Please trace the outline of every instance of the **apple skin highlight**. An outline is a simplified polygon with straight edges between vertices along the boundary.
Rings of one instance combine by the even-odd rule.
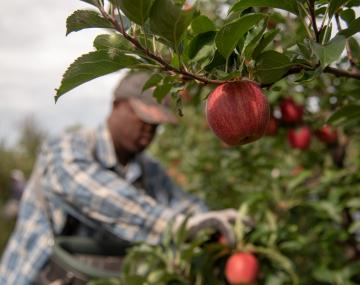
[[[260,87],[256,83],[248,81],[239,81],[222,84],[218,86],[209,96],[206,103],[206,118],[210,127],[217,137],[230,146],[241,145],[249,143],[257,140],[263,136],[267,126],[270,116],[270,110],[268,102]]]

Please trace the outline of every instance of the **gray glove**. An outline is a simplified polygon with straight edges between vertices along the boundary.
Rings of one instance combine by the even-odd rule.
[[[226,209],[224,210],[216,211],[212,211],[204,213],[197,214],[189,218],[189,219],[186,225],[187,229],[191,235],[195,235],[199,231],[205,229],[213,229],[217,231],[222,234],[230,246],[232,246],[236,243],[234,232],[230,223],[234,223],[237,216],[237,211],[233,209]],[[181,225],[184,220],[184,216],[180,216],[176,218],[174,226],[175,232],[180,225]]]

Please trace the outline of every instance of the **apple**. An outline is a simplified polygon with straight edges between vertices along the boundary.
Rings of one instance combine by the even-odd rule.
[[[233,285],[247,284],[251,284],[256,280],[259,269],[259,265],[257,259],[253,254],[244,252],[237,252],[230,256],[226,263],[225,268],[225,275],[228,282]]]
[[[262,137],[264,133],[269,120],[270,112],[268,101],[261,89],[256,83],[248,81],[239,81],[220,84],[209,96],[206,103],[205,111],[208,124],[211,129],[222,141],[231,146],[246,144],[255,141]]]
[[[294,124],[300,122],[302,119],[304,109],[303,106],[299,105],[291,98],[287,97],[281,101],[280,106],[281,114],[281,118],[284,123],[290,124]]]
[[[311,141],[311,131],[309,127],[307,126],[302,126],[302,127],[295,129],[289,129],[288,132],[288,140],[292,148],[302,149],[304,150],[308,149],[309,146]]]
[[[315,132],[316,135],[319,140],[328,145],[332,145],[336,143],[338,139],[337,131],[331,127],[332,126],[325,124],[327,125],[324,125],[319,129]]]
[[[265,135],[270,136],[274,136],[277,132],[278,128],[278,124],[277,119],[273,116],[271,116],[268,123],[265,131]]]

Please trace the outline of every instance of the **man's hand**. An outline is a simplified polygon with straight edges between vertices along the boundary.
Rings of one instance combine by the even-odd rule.
[[[223,210],[217,211],[212,211],[195,215],[190,217],[186,225],[187,229],[191,235],[195,235],[199,231],[206,228],[215,230],[222,234],[229,245],[232,246],[236,243],[234,232],[231,224],[235,222],[237,215],[237,211],[233,209],[227,209]],[[184,219],[184,217],[178,217],[175,222],[174,227],[175,230],[180,226]]]

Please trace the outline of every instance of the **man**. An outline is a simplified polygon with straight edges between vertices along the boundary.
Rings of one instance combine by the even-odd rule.
[[[0,272],[0,285],[19,285],[34,284],[39,273],[47,263],[52,253],[54,237],[69,231],[69,221],[78,221],[70,229],[72,235],[92,236],[99,232],[107,233],[127,242],[143,241],[153,244],[161,242],[163,232],[170,221],[174,221],[174,231],[188,214],[193,214],[187,223],[190,233],[204,227],[212,227],[221,232],[231,243],[235,240],[229,223],[235,219],[236,212],[230,209],[216,212],[209,212],[200,200],[185,193],[175,185],[156,161],[143,153],[154,138],[158,124],[176,122],[176,118],[163,106],[156,103],[150,91],[142,92],[142,87],[149,75],[142,73],[135,73],[127,76],[121,81],[115,91],[112,109],[106,123],[94,131],[82,131],[67,134],[60,138],[51,140],[43,146],[29,183],[23,196],[16,228],[3,256]]]

